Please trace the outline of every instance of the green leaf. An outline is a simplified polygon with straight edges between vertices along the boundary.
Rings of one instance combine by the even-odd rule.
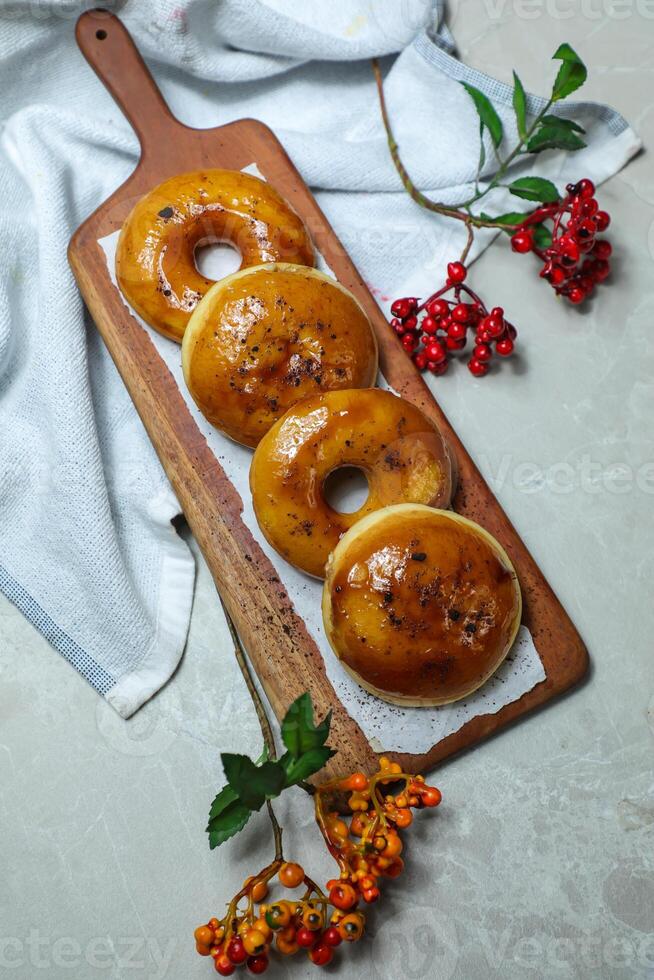
[[[501,120],[492,104],[486,95],[476,88],[464,82],[461,83],[473,100],[483,127],[485,126],[488,130],[495,147],[499,147],[503,136],[503,130]]]
[[[278,796],[285,784],[285,772],[279,762],[268,761],[259,766],[255,765],[249,757],[239,754],[223,753],[221,758],[228,784],[237,795],[240,801],[251,810],[258,810],[266,800]]]
[[[541,123],[550,125],[559,126],[577,133],[585,133],[584,127],[574,121],[557,116],[548,114],[542,117]]]
[[[318,772],[336,752],[324,744],[329,734],[331,719],[331,711],[319,725],[314,725],[312,701],[306,692],[291,705],[282,725],[282,734],[288,750],[280,760],[272,760],[266,747],[255,764],[247,755],[226,752],[221,756],[227,783],[214,799],[210,811],[207,829],[211,849],[215,848],[237,833],[246,825],[252,812],[259,810],[266,801],[276,797],[286,788]]]
[[[581,138],[569,129],[551,124],[545,124],[530,139],[527,145],[527,153],[537,153],[547,149],[560,149],[574,151],[583,148],[586,144]]]
[[[483,220],[491,221],[509,226],[514,226],[519,225],[528,217],[528,213],[516,212],[512,212],[497,216],[493,216],[482,212],[480,216]],[[506,229],[512,234],[513,229],[512,227]]]
[[[540,223],[531,226],[533,237],[535,244],[539,249],[547,249],[552,243],[552,234],[550,230],[546,225]]]
[[[308,750],[298,757],[294,757],[290,753],[286,753],[280,761],[286,770],[286,786],[291,786],[307,778],[320,770],[336,752],[325,745]]]
[[[514,195],[526,200],[545,203],[556,202],[561,198],[555,185],[550,181],[546,179],[538,177],[524,177],[516,180],[509,185],[509,189]]]
[[[237,800],[231,803],[218,814],[211,819],[207,828],[209,835],[209,845],[212,850],[239,832],[247,824],[252,811],[244,804]]]
[[[525,139],[526,135],[526,96],[524,88],[520,79],[515,70],[513,73],[514,82],[513,97],[513,106],[516,117],[518,133],[521,139]]]
[[[563,42],[553,56],[553,60],[560,60],[561,64],[552,89],[552,101],[560,101],[579,88],[586,81],[587,71],[585,66],[579,57],[569,44]]]
[[[238,796],[230,786],[226,785],[215,797],[210,809],[209,818],[209,823],[214,818],[219,816],[226,808],[237,800]],[[207,831],[211,828],[207,826]]]
[[[331,710],[319,725],[314,726],[313,709],[310,695],[306,692],[291,704],[282,723],[281,730],[282,739],[287,749],[293,756],[297,757],[312,749],[323,745],[328,737],[331,721]]]
[[[480,120],[480,149],[477,173],[477,180],[481,175],[485,164],[486,158],[486,152],[483,137],[484,125]]]
[[[216,796],[211,807],[207,829],[211,849],[215,848],[242,829],[248,821],[251,812],[249,808],[239,800],[234,790],[228,784]]]

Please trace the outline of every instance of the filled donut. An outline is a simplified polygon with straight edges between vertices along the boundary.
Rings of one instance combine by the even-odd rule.
[[[263,437],[254,455],[250,472],[250,484],[256,518],[269,543],[288,561],[311,575],[323,577],[327,558],[345,531],[366,515],[387,505],[408,502],[447,508],[452,494],[452,474],[449,454],[439,430],[417,407],[387,391],[373,388],[336,391],[315,395],[293,406]],[[353,513],[339,513],[325,499],[325,482],[330,473],[345,466],[360,468],[368,478],[369,494],[361,508]]]
[[[116,257],[116,273],[119,286],[133,309],[149,324],[161,333],[180,342],[191,314],[212,283],[195,268],[195,251],[200,245],[227,241],[241,254],[241,268],[277,261],[314,266],[314,252],[309,235],[300,218],[285,200],[266,182],[252,175],[238,171],[209,169],[172,177],[154,188],[136,204],[121,230]]]
[[[307,397],[336,389],[372,386],[377,374],[377,343],[368,318],[352,294],[333,279],[316,270],[298,265],[273,264],[245,269],[215,283],[196,308],[190,320],[182,343],[182,363],[186,385],[199,408],[211,423],[239,443],[253,447],[292,405]]]
[[[439,705],[465,698],[481,686],[500,666],[515,639],[521,621],[521,593],[514,568],[500,544],[484,529],[460,515],[419,505],[403,504],[377,511],[356,524],[341,539],[328,561],[323,597],[323,619],[327,636],[342,664],[364,688],[387,701],[408,706]]]

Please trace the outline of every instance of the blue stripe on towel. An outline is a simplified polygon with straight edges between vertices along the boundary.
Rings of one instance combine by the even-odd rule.
[[[508,106],[512,105],[513,87],[466,65],[452,55],[449,40],[440,36],[423,32],[417,36],[413,43],[415,48],[424,59],[455,80],[471,84],[478,88],[493,100]],[[574,118],[575,114],[586,114],[593,116],[606,125],[613,136],[618,136],[628,128],[628,123],[620,113],[608,106],[597,103],[572,101],[552,109],[552,113],[567,118]],[[527,110],[529,115],[535,115],[543,109],[547,99],[527,93]]]
[[[0,564],[0,590],[22,613],[29,621],[48,641],[100,694],[105,695],[116,683],[115,679],[96,663],[90,655],[76,644],[64,631],[60,629],[40,606]]]

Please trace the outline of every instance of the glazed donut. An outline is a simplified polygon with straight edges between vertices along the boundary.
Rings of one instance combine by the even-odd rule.
[[[371,386],[377,375],[377,346],[373,330],[364,312],[351,293],[333,279],[317,270],[298,265],[270,264],[243,270],[216,283],[199,303],[190,320],[182,345],[182,363],[185,380],[193,399],[208,420],[237,442],[254,447],[277,419],[295,403],[307,396],[334,389]]]
[[[119,286],[131,306],[145,321],[162,334],[180,342],[191,314],[212,283],[196,269],[194,255],[197,247],[213,242],[229,242],[241,253],[241,268],[277,261],[314,266],[314,252],[309,236],[301,220],[286,201],[266,182],[252,175],[238,171],[211,169],[172,177],[156,187],[136,204],[122,227],[116,254],[116,273]]]
[[[377,511],[354,526],[342,538],[329,559],[323,594],[323,621],[329,641],[344,667],[368,691],[391,703],[413,706],[441,705],[467,697],[487,681],[506,657],[519,629],[522,605],[521,594],[514,568],[500,544],[483,528],[460,515],[419,505],[403,504]]]
[[[250,485],[256,517],[267,540],[288,561],[313,576],[324,577],[326,560],[345,531],[366,515],[391,503],[414,502],[447,508],[452,492],[452,475],[449,454],[439,431],[416,406],[386,391],[377,388],[334,391],[308,398],[292,407],[261,440],[254,455],[250,472]],[[331,472],[345,465],[362,469],[368,479],[369,495],[360,509],[353,513],[340,513],[331,508],[324,497],[324,482]]]

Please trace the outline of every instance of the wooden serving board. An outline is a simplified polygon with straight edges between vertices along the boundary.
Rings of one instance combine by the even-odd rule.
[[[80,49],[135,129],[141,144],[141,158],[132,176],[84,222],[70,241],[69,259],[83,296],[124,381],[169,478],[257,674],[278,717],[299,694],[309,689],[319,716],[333,708],[333,743],[340,748],[336,758],[339,769],[373,769],[377,757],[362,731],[343,707],[326,675],[322,657],[271,564],[241,519],[242,502],[195,424],[178,387],[147,332],[130,313],[109,275],[106,257],[98,241],[119,229],[137,200],[159,182],[178,173],[213,167],[240,169],[255,162],[263,176],[289,201],[306,222],[316,245],[340,282],[352,291],[364,307],[378,336],[381,369],[391,387],[434,419],[448,439],[458,460],[459,484],[453,508],[484,526],[503,544],[517,570],[524,597],[523,623],[528,626],[547,678],[517,700],[495,713],[476,717],[423,754],[390,753],[411,771],[423,771],[455,752],[474,744],[577,683],[587,671],[588,657],[580,636],[417,371],[413,366],[306,185],[272,131],[260,121],[245,119],[205,131],[187,128],[171,114],[124,26],[115,16],[101,11],[88,11],[77,22],[76,35]]]

